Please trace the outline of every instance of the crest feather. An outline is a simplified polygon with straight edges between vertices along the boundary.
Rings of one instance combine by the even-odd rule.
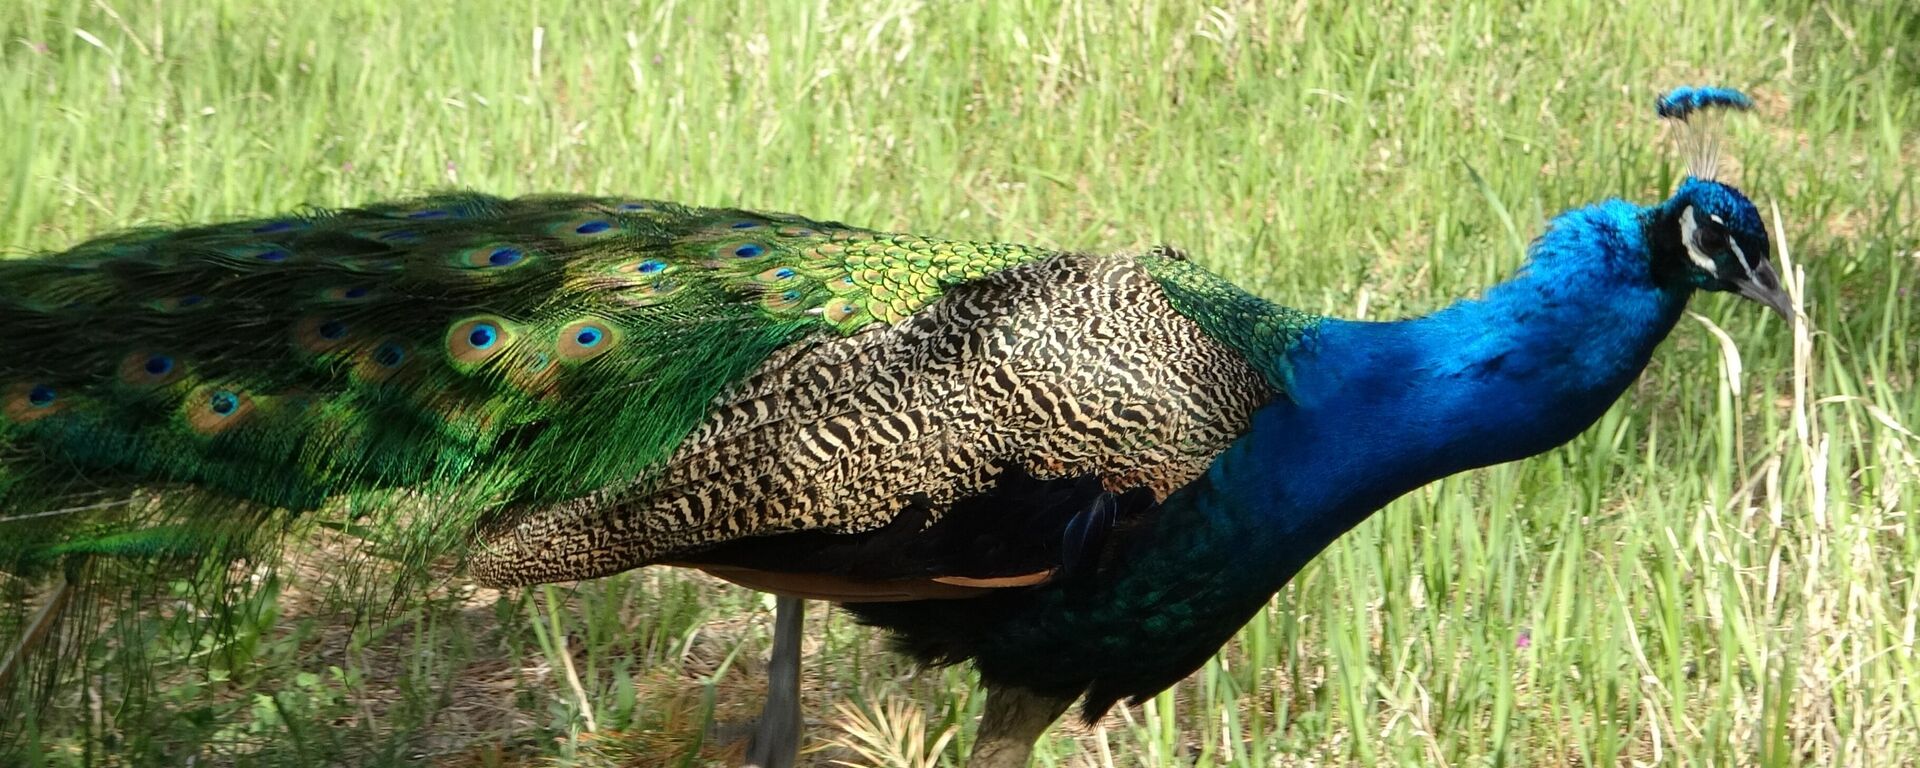
[[[1713,180],[1716,176],[1719,157],[1719,143],[1717,131],[1717,115],[1724,110],[1750,110],[1753,102],[1738,90],[1711,86],[1677,88],[1659,97],[1656,103],[1656,111],[1661,117],[1675,120],[1683,125],[1682,147],[1688,157],[1689,175],[1702,180]]]

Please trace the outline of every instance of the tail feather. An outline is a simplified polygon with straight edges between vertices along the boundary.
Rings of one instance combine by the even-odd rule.
[[[1016,246],[954,243],[878,233],[786,215],[688,207],[659,201],[555,196],[508,199],[456,193],[365,206],[182,228],[145,228],[95,239],[61,253],[0,262],[0,577],[9,584],[0,648],[20,649],[9,682],[25,681],[32,656],[69,654],[89,628],[71,617],[83,600],[69,595],[43,626],[32,596],[64,594],[56,581],[112,604],[180,575],[217,582],[228,560],[268,553],[291,521],[318,517],[359,530],[414,573],[459,554],[482,525],[646,483],[722,394],[783,347],[814,335],[845,335],[911,315],[957,283],[1048,254]]]

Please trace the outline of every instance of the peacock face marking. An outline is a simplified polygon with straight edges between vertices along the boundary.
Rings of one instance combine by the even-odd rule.
[[[1791,320],[1793,309],[1768,258],[1770,240],[1755,206],[1737,189],[1719,182],[1689,178],[1663,209],[1672,223],[1657,236],[1656,251],[1667,259],[1666,272],[1682,274],[1690,286],[1707,290],[1734,292],[1771,308]]]

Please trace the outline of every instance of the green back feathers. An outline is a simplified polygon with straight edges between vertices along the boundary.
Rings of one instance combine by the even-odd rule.
[[[1238,352],[1261,373],[1268,385],[1278,392],[1291,392],[1288,372],[1284,367],[1290,350],[1309,336],[1323,318],[1306,312],[1274,304],[1250,293],[1227,280],[1181,257],[1171,257],[1155,252],[1142,256],[1142,263],[1160,284],[1176,311],[1198,323],[1210,336]]]
[[[345,496],[364,518],[391,511],[401,497],[436,500],[423,534],[438,545],[460,541],[487,510],[545,505],[631,484],[662,463],[728,385],[755,369],[776,349],[812,334],[842,334],[907,317],[956,283],[1047,255],[1045,251],[881,234],[793,217],[620,199],[449,195],[355,209],[171,230],[141,230],[95,240],[61,254],[0,263],[0,551],[0,570],[15,571],[68,554],[166,554],[224,547],[279,508],[306,510]],[[145,502],[119,506],[107,523],[96,510],[140,492]]]

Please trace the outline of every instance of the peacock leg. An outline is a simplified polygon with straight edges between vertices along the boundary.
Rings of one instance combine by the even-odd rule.
[[[800,664],[804,609],[802,598],[781,596],[776,599],[775,629],[772,652],[768,667],[769,686],[763,710],[749,739],[746,765],[750,768],[793,768],[797,759],[801,723],[800,692]]]
[[[1024,768],[1030,759],[1034,743],[1072,702],[1072,698],[1052,698],[1013,687],[988,688],[985,708],[967,768]]]

